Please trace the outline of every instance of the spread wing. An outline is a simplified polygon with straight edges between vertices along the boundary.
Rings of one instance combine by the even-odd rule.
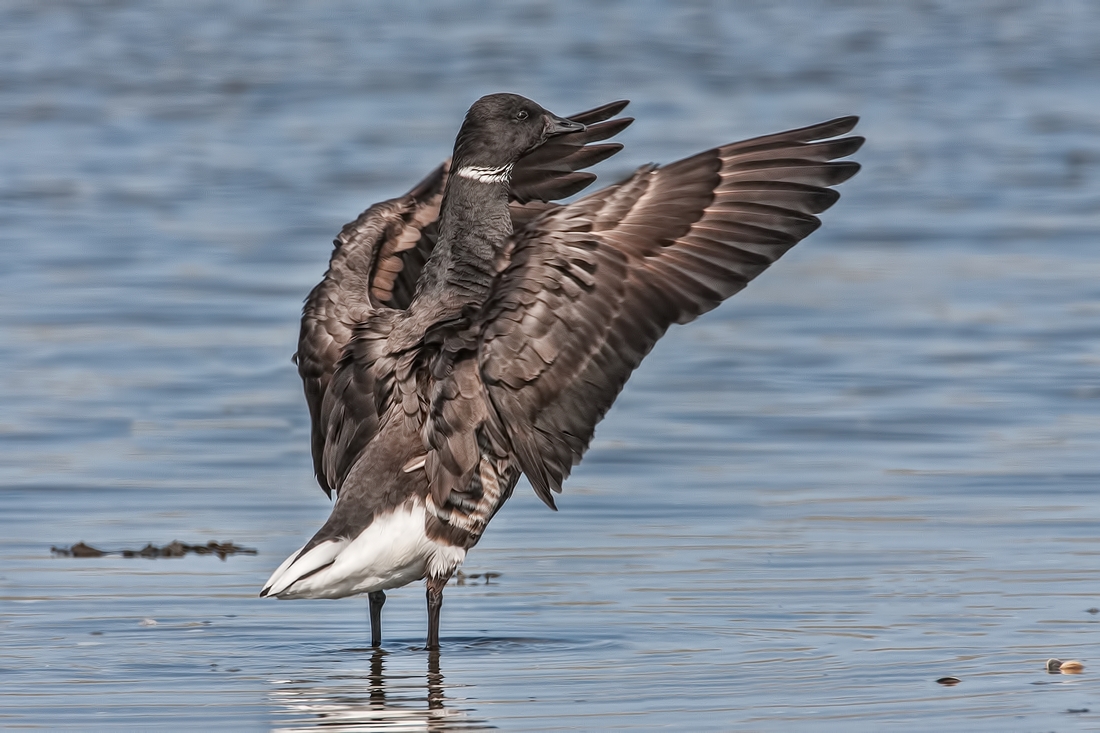
[[[813,126],[723,146],[663,167],[645,166],[627,180],[543,215],[517,236],[514,252],[487,308],[479,354],[481,374],[502,434],[507,435],[519,464],[540,497],[553,508],[553,496],[587,448],[594,430],[635,368],[672,323],[686,323],[730,297],[821,224],[817,216],[840,197],[831,187],[852,177],[860,168],[855,162],[834,160],[853,154],[864,141],[859,137],[832,139],[851,131],[859,118],[845,117]]]
[[[357,324],[363,321],[391,298],[403,265],[400,254],[417,247],[422,238],[423,230],[437,219],[448,166],[444,163],[405,196],[374,205],[344,227],[335,240],[329,267],[323,279],[307,297],[303,311],[298,348],[295,358],[302,381],[311,419],[311,445],[315,474],[322,489],[329,495],[335,487],[326,477],[323,462],[327,431],[322,416],[322,404],[336,365]]]
[[[334,410],[326,411],[323,406],[338,364],[358,325],[383,308],[405,309],[411,301],[417,279],[435,244],[439,210],[449,170],[447,160],[404,196],[371,206],[354,221],[346,225],[336,239],[328,271],[307,298],[303,311],[298,348],[295,358],[303,384],[311,419],[311,445],[315,474],[322,489],[330,496],[376,429],[378,417],[373,397],[352,394],[363,380],[345,379],[341,394],[348,404],[339,403]],[[610,119],[628,105],[624,100],[576,114],[572,118],[589,126],[585,131],[561,136],[517,162],[513,175],[513,219],[520,225],[549,208],[544,202],[574,194],[595,180],[595,175],[583,170],[622,149],[620,143],[600,143],[630,125],[631,118]],[[340,435],[329,435],[333,424]]]

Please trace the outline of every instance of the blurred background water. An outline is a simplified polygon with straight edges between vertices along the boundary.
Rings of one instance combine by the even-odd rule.
[[[332,730],[571,729],[1100,731],[1099,631],[1100,413],[1100,5],[1084,1],[576,2],[8,2],[0,4],[0,727]],[[466,106],[491,91],[518,91],[563,114],[626,97],[638,121],[620,137],[628,147],[598,171],[606,184],[647,161],[669,161],[716,144],[851,113],[862,115],[863,167],[818,231],[728,305],[664,338],[628,386],[551,515],[523,483],[467,562],[466,572],[502,574],[447,589],[439,657],[420,652],[426,618],[418,585],[389,594],[385,652],[367,651],[366,601],[275,603],[255,597],[272,568],[316,530],[330,509],[310,474],[307,413],[292,363],[300,303],[326,266],[332,235],[369,203],[401,193],[447,155]],[[232,539],[258,555],[160,560],[51,558],[50,547],[82,541],[105,548]],[[1085,660],[1084,675],[1047,675],[1042,664],[1050,656]]]

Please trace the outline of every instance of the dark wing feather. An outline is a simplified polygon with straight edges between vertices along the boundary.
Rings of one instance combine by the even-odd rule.
[[[392,309],[381,308],[375,311],[356,327],[333,373],[314,422],[314,430],[323,431],[323,441],[314,457],[319,482],[339,492],[345,479],[359,457],[378,431],[383,415],[393,404],[393,361],[385,351],[385,340],[400,312]],[[388,368],[375,368],[381,359]]]
[[[858,118],[846,117],[822,124],[723,146],[662,167],[646,166],[625,181],[543,215],[518,234],[513,256],[486,311],[479,357],[482,376],[502,434],[507,435],[518,462],[541,498],[553,508],[553,496],[586,449],[595,429],[632,372],[672,323],[686,323],[732,296],[821,223],[815,215],[831,206],[839,195],[828,188],[850,178],[860,168],[855,162],[830,162],[855,152],[864,141],[858,137],[827,139],[850,132]]]
[[[390,298],[397,283],[395,276],[404,267],[400,253],[416,246],[422,237],[422,229],[437,219],[446,174],[446,163],[404,196],[374,205],[345,227],[334,241],[334,250],[324,278],[307,297],[303,311],[296,361],[303,385],[311,418],[311,445],[316,477],[323,490],[329,495],[336,486],[326,479],[323,463],[327,434],[326,421],[322,420],[322,404],[337,363],[355,328]]]

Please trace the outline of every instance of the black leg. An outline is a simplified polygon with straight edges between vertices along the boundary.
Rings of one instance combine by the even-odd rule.
[[[386,594],[382,591],[375,591],[368,593],[371,633],[371,646],[376,648],[381,646],[381,611],[386,599]]]
[[[440,578],[427,578],[427,587],[428,631],[426,649],[430,651],[437,651],[439,647],[439,633],[440,613],[442,605],[443,589],[451,576]]]

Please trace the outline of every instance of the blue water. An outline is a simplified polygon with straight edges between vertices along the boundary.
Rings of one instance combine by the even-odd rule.
[[[285,730],[889,730],[1100,731],[1100,613],[1100,407],[1100,6],[1086,2],[783,2],[323,3],[11,2],[0,7],[0,728]],[[307,415],[291,356],[301,301],[324,270],[334,232],[372,202],[403,192],[447,155],[464,109],[483,92],[522,92],[562,115],[622,97],[633,100],[624,151],[598,169],[604,181],[723,142],[851,113],[862,114],[863,167],[821,229],[736,298],[699,322],[670,332],[631,381],[551,514],[523,483],[467,562],[466,573],[501,573],[446,590],[440,655],[421,652],[426,617],[417,585],[389,594],[384,653],[370,654],[364,601],[276,603],[255,597],[271,570],[321,525],[330,507],[311,479]],[[171,542],[235,541],[259,555],[161,560],[52,558],[49,547],[84,541],[107,550]],[[1047,675],[1047,657],[1084,661],[1083,675]]]

